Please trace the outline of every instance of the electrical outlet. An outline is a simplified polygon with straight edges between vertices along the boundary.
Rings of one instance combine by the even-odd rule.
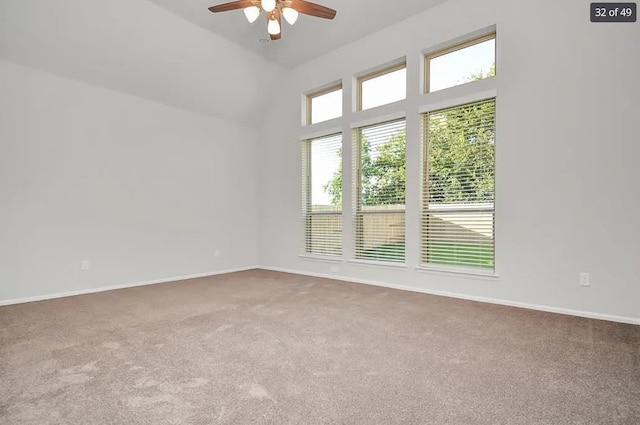
[[[215,258],[219,258],[220,256],[220,250],[216,249],[214,252],[214,256]]]
[[[84,271],[88,271],[90,267],[90,262],[87,260],[83,260],[81,263],[81,270]]]
[[[579,282],[580,286],[587,287],[591,286],[590,285],[590,273],[583,272],[579,274]]]

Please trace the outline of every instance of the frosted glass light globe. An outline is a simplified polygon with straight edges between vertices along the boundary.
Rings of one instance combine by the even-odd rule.
[[[275,9],[276,5],[276,0],[261,0],[261,8],[267,12],[271,12]]]

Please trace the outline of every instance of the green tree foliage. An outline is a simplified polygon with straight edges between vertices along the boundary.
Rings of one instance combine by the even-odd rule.
[[[332,205],[342,205],[342,196],[343,178],[342,167],[343,163],[342,159],[343,155],[342,149],[338,150],[337,154],[340,159],[340,164],[338,170],[334,174],[333,178],[323,188],[325,192],[330,195]]]
[[[379,147],[377,154],[374,160],[370,160],[370,146],[363,154],[364,162],[370,162],[370,169],[368,169],[366,175],[363,171],[362,192],[362,201],[364,205],[384,205],[405,204],[406,170],[406,134],[403,132],[391,136],[389,140]],[[362,145],[370,145],[365,140]]]
[[[362,161],[360,169],[362,174],[362,197],[364,205],[386,205],[401,204],[405,203],[406,161],[406,137],[404,132],[394,135],[378,149],[377,154],[373,160],[371,143],[363,138],[361,155]],[[330,195],[332,204],[337,205],[342,202],[342,163],[331,181],[323,189]],[[337,155],[342,159],[342,150],[340,149]]]
[[[429,201],[436,203],[458,203],[493,202],[494,172],[494,130],[493,121],[495,102],[483,102],[459,108],[430,114],[428,124],[428,169]]]
[[[495,102],[485,102],[430,114],[428,125],[428,169],[429,201],[439,203],[492,202],[494,182],[494,132],[493,119],[495,111]],[[405,204],[406,172],[406,134],[402,132],[394,135],[378,148],[377,155],[372,155],[370,141],[363,139],[361,145],[362,201],[364,205],[382,205]],[[342,165],[324,189],[330,196],[333,204],[340,204],[342,200],[342,181]],[[480,72],[470,75],[466,81],[472,81],[495,75],[495,63],[485,76]],[[342,149],[337,153],[342,159]]]

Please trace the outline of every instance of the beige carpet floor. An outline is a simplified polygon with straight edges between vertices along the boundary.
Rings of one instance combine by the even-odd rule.
[[[0,307],[0,424],[318,424],[640,424],[640,327],[512,308],[261,270],[5,307]]]

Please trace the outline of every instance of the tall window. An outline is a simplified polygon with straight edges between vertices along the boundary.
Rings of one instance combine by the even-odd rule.
[[[495,99],[427,113],[423,116],[424,139],[424,159],[421,225],[421,264],[440,265],[459,268],[494,269],[494,213],[495,143]]]
[[[336,178],[342,175],[342,134],[334,134],[302,142],[303,189],[304,251],[308,254],[341,255],[342,251],[342,208],[341,177],[339,181],[340,188],[336,189],[337,183]]]
[[[354,176],[356,177],[354,198],[355,202],[355,254],[357,259],[401,262],[405,262],[405,197],[406,141],[405,120],[401,119],[356,129],[354,133]]]

